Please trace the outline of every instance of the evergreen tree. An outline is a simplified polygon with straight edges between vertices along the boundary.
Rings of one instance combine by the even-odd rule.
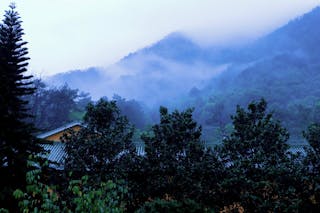
[[[0,27],[0,75],[1,79],[0,90],[0,156],[1,180],[1,200],[8,199],[8,193],[10,194],[12,189],[16,187],[24,184],[25,176],[27,169],[27,162],[29,155],[38,153],[42,150],[36,139],[32,134],[34,130],[33,126],[25,121],[29,117],[27,106],[26,96],[32,94],[34,90],[31,85],[31,80],[32,76],[27,76],[23,74],[27,71],[27,67],[29,58],[27,57],[28,51],[25,46],[27,42],[23,41],[22,37],[24,33],[21,25],[21,21],[18,13],[15,9],[15,5],[11,4],[9,10],[5,11],[4,20]]]

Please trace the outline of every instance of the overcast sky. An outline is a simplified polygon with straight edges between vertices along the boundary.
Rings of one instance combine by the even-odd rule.
[[[29,70],[35,74],[43,76],[75,69],[81,69],[93,66],[106,66],[115,62],[131,52],[149,45],[155,42],[171,32],[179,31],[187,33],[196,41],[204,45],[228,42],[238,38],[254,38],[262,35],[284,24],[295,17],[308,11],[320,4],[320,0],[16,0],[17,9],[21,16],[26,35],[25,40],[29,42],[28,46],[31,58]],[[4,12],[8,7],[10,0],[0,0],[0,11]]]

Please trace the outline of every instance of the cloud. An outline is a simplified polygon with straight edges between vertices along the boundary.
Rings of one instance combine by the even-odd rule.
[[[225,64],[213,66],[200,61],[190,64],[179,63],[175,61],[168,60],[153,54],[138,54],[133,59],[134,64],[129,61],[128,64],[131,66],[127,67],[122,63],[115,65],[110,68],[113,72],[105,72],[105,76],[116,76],[114,70],[120,71],[120,74],[110,82],[106,83],[106,85],[109,89],[109,95],[111,98],[111,93],[115,93],[125,97],[129,97],[139,100],[143,100],[146,104],[157,106],[163,104],[167,104],[188,93],[189,90],[194,87],[201,88],[205,87],[209,80],[226,69],[229,66]]]
[[[81,1],[75,0],[27,0],[16,0],[19,11],[22,17],[31,58],[30,67],[34,72],[46,75],[69,70],[95,66],[105,66],[113,63],[129,53],[151,44],[174,31],[183,31],[192,36],[194,40],[204,45],[233,41],[240,38],[256,37],[266,33],[279,26],[296,16],[306,12],[315,6],[320,4],[318,0],[303,1],[299,0],[266,0],[262,1],[252,0],[243,0],[239,1],[233,0],[174,0],[134,0],[110,0],[106,1],[96,0],[85,0]],[[0,0],[0,9],[5,10],[11,0]]]
[[[227,64],[216,65],[208,64],[203,61],[196,61],[192,64],[188,64],[164,58],[151,53],[146,54],[140,52],[129,58],[111,66],[105,69],[96,69],[86,73],[77,72],[65,75],[59,75],[48,81],[52,84],[64,84],[64,81],[68,81],[69,85],[73,88],[77,88],[90,93],[94,99],[106,96],[110,98],[115,94],[119,95],[126,98],[142,101],[149,106],[155,106],[172,104],[177,100],[184,96],[194,87],[201,89],[206,86],[210,79],[227,69]],[[82,83],[85,78],[86,84]]]

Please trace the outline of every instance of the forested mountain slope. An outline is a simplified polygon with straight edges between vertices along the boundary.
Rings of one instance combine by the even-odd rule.
[[[115,93],[125,98],[134,99],[145,103],[150,106],[166,105],[172,107],[195,107],[195,117],[205,126],[213,126],[223,128],[230,122],[229,115],[233,113],[236,104],[247,105],[251,100],[263,97],[269,102],[270,108],[274,110],[277,118],[281,119],[293,135],[299,136],[301,131],[311,122],[319,120],[320,102],[319,75],[320,61],[320,30],[317,26],[320,20],[320,8],[316,8],[310,12],[295,19],[273,32],[261,38],[244,45],[230,46],[200,46],[181,33],[173,33],[158,42],[131,54],[125,57],[117,63],[107,68],[92,68],[82,71],[74,71],[56,75],[47,80],[53,84],[59,84],[68,83],[70,87],[89,92],[96,98],[103,96],[112,97]]]
[[[320,21],[320,8],[317,8],[309,13],[292,21],[286,25],[272,33],[235,52],[226,62],[231,64],[228,69],[215,79],[204,89],[199,91],[190,98],[194,101],[189,105],[195,106],[197,110],[198,119],[207,124],[220,124],[220,126],[229,122],[229,116],[216,116],[212,114],[221,114],[226,115],[231,114],[236,104],[244,105],[253,99],[257,99],[263,97],[269,102],[270,108],[274,110],[277,117],[283,121],[284,125],[288,127],[293,135],[299,136],[302,130],[309,122],[319,121],[320,101],[320,89],[319,85],[320,75],[320,31],[316,24]],[[190,103],[190,99],[186,102]]]
[[[60,74],[51,77],[46,80],[51,84],[58,85],[66,83],[71,87],[81,89],[79,90],[90,92],[95,99],[104,96],[112,97],[114,93],[126,98],[133,98],[144,102],[150,106],[152,105],[156,106],[162,104],[168,105],[174,100],[186,94],[192,87],[196,86],[202,88],[207,81],[226,68],[226,64],[217,63],[213,63],[205,50],[180,33],[174,33],[169,35],[160,41],[148,47],[142,49],[125,57],[117,63],[106,68],[91,68],[87,70],[78,70]]]

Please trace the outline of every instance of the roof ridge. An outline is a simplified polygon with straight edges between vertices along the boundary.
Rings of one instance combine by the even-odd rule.
[[[37,138],[41,138],[41,139],[45,138],[49,136],[65,130],[77,125],[84,126],[83,124],[84,123],[79,121],[75,121],[70,123],[69,123],[55,129],[42,133],[38,135],[37,134]]]

